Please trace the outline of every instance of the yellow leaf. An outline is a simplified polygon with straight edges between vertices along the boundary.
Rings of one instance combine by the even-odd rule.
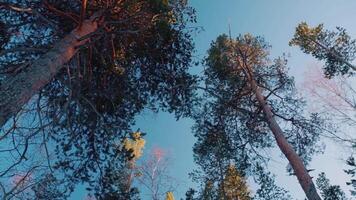
[[[174,197],[172,192],[167,192],[166,196],[166,200],[174,200]]]
[[[145,141],[142,137],[141,132],[136,132],[132,133],[132,139],[128,139],[127,137],[124,141],[124,148],[129,151],[132,151],[133,156],[135,160],[136,160],[141,157],[143,152],[142,151],[144,147],[145,143]]]

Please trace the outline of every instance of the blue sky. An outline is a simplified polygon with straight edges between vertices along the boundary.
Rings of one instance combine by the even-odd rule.
[[[202,26],[204,30],[194,36],[196,47],[196,56],[201,59],[205,56],[210,44],[219,34],[228,32],[228,24],[231,24],[232,36],[249,32],[255,35],[263,36],[272,46],[271,54],[273,58],[284,53],[290,54],[289,62],[290,74],[295,76],[297,83],[303,81],[303,74],[310,65],[316,62],[312,57],[304,54],[297,48],[288,46],[288,42],[292,38],[296,25],[304,20],[313,26],[323,22],[325,27],[330,29],[340,26],[346,28],[350,34],[356,36],[356,1],[352,0],[237,0],[190,0],[190,4],[197,10],[198,26]],[[172,158],[170,170],[172,175],[179,180],[180,184],[174,194],[177,199],[184,196],[185,191],[194,184],[190,181],[188,174],[195,167],[192,156],[192,147],[195,140],[191,131],[192,121],[186,118],[176,122],[173,115],[166,113],[155,114],[148,111],[137,118],[137,127],[149,134],[145,137],[147,142],[146,151],[153,147],[160,147],[169,151]],[[310,167],[318,169],[311,175],[316,176],[319,172],[324,171],[334,184],[340,184],[346,189],[345,183],[348,179],[342,171],[345,167],[343,159],[348,155],[346,150],[340,148],[334,143],[327,141],[326,154],[316,157]],[[303,199],[303,194],[295,177],[288,176],[284,171],[286,160],[276,151],[271,151],[274,160],[271,165],[270,170],[275,173],[279,172],[277,178],[277,183],[291,191],[292,196],[298,199]],[[83,193],[79,192],[73,195],[73,199],[80,199]],[[197,67],[191,71],[197,73],[201,72],[201,67]]]

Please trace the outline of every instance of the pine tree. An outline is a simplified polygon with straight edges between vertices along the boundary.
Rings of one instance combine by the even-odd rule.
[[[351,39],[351,38],[348,34],[344,28],[338,27],[336,31],[332,31],[324,30],[323,25],[321,24],[315,27],[310,27],[307,23],[303,22],[298,25],[293,39],[290,41],[290,45],[296,45],[300,47],[302,51],[308,54],[312,55],[319,60],[325,61],[325,68],[324,72],[326,76],[330,78],[336,75],[341,74],[341,75],[348,74],[354,74],[356,71],[356,66],[350,63],[356,58],[356,40]]]
[[[199,151],[197,157],[198,161],[206,156],[211,156],[207,142],[209,137],[217,139],[221,137],[227,142],[222,142],[224,149],[231,153],[230,158],[240,163],[258,162],[258,158],[264,157],[258,154],[259,149],[268,148],[276,144],[289,161],[290,167],[294,172],[307,197],[311,200],[316,200],[320,199],[312,180],[305,166],[310,161],[313,154],[319,151],[317,144],[320,135],[323,131],[324,121],[318,114],[312,113],[309,118],[304,116],[304,100],[296,96],[293,79],[287,75],[287,60],[283,57],[271,61],[268,57],[269,45],[261,38],[248,34],[239,36],[234,40],[225,35],[219,36],[209,49],[205,64],[205,84],[202,88],[205,92],[206,97],[202,107],[195,115],[196,123],[194,129],[198,138]]]
[[[15,148],[0,152],[1,157],[12,156],[13,162],[0,167],[5,174],[0,174],[0,180],[7,191],[12,191],[5,179],[14,168],[32,165],[39,159],[43,160],[44,166],[40,168],[36,167],[36,179],[41,180],[49,172],[62,175],[55,178],[62,179],[73,187],[80,183],[89,184],[92,189],[99,188],[100,179],[98,175],[111,170],[111,161],[123,162],[128,158],[119,158],[132,155],[121,150],[116,146],[125,139],[135,121],[135,117],[145,109],[161,110],[175,113],[177,118],[190,113],[194,95],[193,87],[196,83],[196,77],[188,73],[192,60],[193,44],[191,36],[192,29],[187,26],[195,21],[195,11],[183,0],[172,1],[158,0],[125,0],[121,1],[97,0],[88,1],[56,0],[2,0],[0,4],[0,123],[1,129],[0,146],[7,146],[9,141],[21,141]],[[30,155],[34,149],[40,149],[46,154]],[[35,160],[28,159],[36,156]]]
[[[327,179],[325,174],[324,172],[320,174],[319,173],[318,179],[317,177],[316,183],[318,187],[321,191],[321,194],[324,200],[347,200],[345,193],[341,190],[340,186],[336,185],[331,185],[329,179]]]
[[[356,162],[354,156],[350,156],[352,157],[349,157],[347,161],[347,166],[348,164],[349,169],[345,170],[346,173],[351,176],[351,179],[348,183],[347,181],[347,185],[351,185],[353,189],[351,190],[351,194],[352,196],[356,196]],[[352,147],[355,148],[356,148],[356,146]]]
[[[220,198],[218,199],[227,200],[251,200],[250,194],[245,178],[241,176],[237,169],[236,169],[235,165],[231,164],[228,168],[225,173],[225,176],[223,181],[221,184],[219,192],[225,194],[219,194]]]

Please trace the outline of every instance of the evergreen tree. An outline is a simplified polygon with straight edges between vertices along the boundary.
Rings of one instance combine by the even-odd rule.
[[[220,198],[218,199],[227,200],[251,200],[250,194],[245,178],[241,176],[235,166],[231,164],[227,169],[225,175],[223,182],[221,184],[219,192],[224,194],[225,195],[219,194]],[[227,197],[225,198],[222,197]]]
[[[270,172],[266,172],[264,168],[260,165],[257,165],[257,166],[254,172],[255,176],[255,181],[260,187],[257,189],[256,194],[253,199],[256,200],[291,200],[293,199],[288,192],[284,189],[280,187],[275,184],[275,177]]]
[[[235,39],[229,38],[225,35],[220,36],[212,44],[206,60],[205,77],[205,86],[201,87],[205,92],[205,98],[202,107],[195,115],[196,123],[194,130],[198,139],[197,144],[196,156],[199,163],[208,162],[207,156],[211,158],[211,162],[219,162],[214,149],[220,144],[224,147],[220,150],[229,151],[225,163],[232,159],[241,166],[237,166],[242,172],[247,170],[250,166],[265,160],[259,153],[259,149],[270,148],[276,144],[289,161],[289,169],[294,171],[307,197],[311,200],[316,200],[320,199],[312,180],[307,171],[306,166],[312,155],[320,150],[317,144],[320,134],[323,130],[324,122],[317,114],[311,114],[309,118],[304,116],[304,100],[296,96],[293,78],[287,76],[287,60],[283,57],[271,61],[268,57],[269,45],[260,37],[255,37],[248,34],[239,36]],[[201,163],[202,167],[205,171],[210,168]]]
[[[321,191],[321,194],[324,200],[347,200],[345,193],[341,190],[340,186],[336,185],[330,185],[330,180],[326,178],[326,177],[325,173],[320,173],[318,179],[317,177],[316,183],[318,187]]]
[[[356,164],[355,159],[352,155],[347,161],[347,165],[351,168],[344,171],[351,176],[351,179],[348,183],[347,181],[347,185],[351,185],[353,188],[353,190],[351,190],[351,194],[352,196],[356,196]]]
[[[0,171],[6,172],[36,163],[30,159],[35,148],[47,153],[39,155],[35,159],[42,159],[45,167],[37,168],[32,178],[41,179],[51,170],[61,174],[60,179],[65,179],[68,184],[73,185],[83,183],[91,185],[92,189],[99,188],[100,179],[111,167],[110,161],[124,162],[126,154],[116,148],[127,136],[136,116],[145,109],[162,110],[175,113],[177,118],[190,113],[193,104],[194,88],[196,77],[189,74],[189,69],[191,65],[193,46],[191,31],[187,26],[195,21],[195,11],[183,0],[166,1],[162,0],[141,0],[105,1],[37,0],[6,0],[0,2],[0,117],[1,135],[0,142],[2,146],[13,140],[18,142],[15,148],[9,147],[9,151],[0,152],[2,157],[14,155],[10,164],[0,166]],[[0,180],[5,186],[7,174],[0,173]]]
[[[341,74],[341,75],[348,74],[355,74],[356,68],[351,62],[356,58],[356,40],[351,39],[351,38],[348,34],[344,28],[338,27],[336,31],[332,31],[324,30],[323,25],[321,24],[315,27],[310,27],[307,23],[303,22],[298,25],[293,39],[291,40],[290,45],[296,45],[300,47],[302,51],[308,54],[312,54],[316,59],[325,61],[325,75],[330,78],[336,75]]]

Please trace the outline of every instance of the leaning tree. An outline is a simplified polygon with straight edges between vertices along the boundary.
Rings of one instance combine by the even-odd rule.
[[[100,175],[104,175],[110,161],[122,154],[119,145],[128,133],[136,115],[146,108],[156,110],[161,109],[176,113],[177,117],[190,113],[195,77],[188,73],[193,46],[190,34],[194,30],[187,28],[188,24],[195,21],[193,9],[188,6],[186,0],[119,0],[115,1],[107,0],[78,1],[62,0],[6,0],[0,2],[0,125],[2,129],[0,133],[1,150],[2,158],[7,160],[0,165],[0,192],[8,198],[13,197],[22,191],[17,185],[7,184],[7,180],[19,173],[30,172],[31,178],[25,191],[48,179],[55,183],[63,183],[57,178],[64,179],[69,186],[64,186],[66,193],[70,193],[77,182],[84,182],[93,187],[100,182]],[[47,175],[37,174],[43,169],[47,169]]]
[[[205,78],[205,86],[201,87],[205,92],[206,97],[200,110],[195,114],[196,124],[194,129],[198,138],[198,144],[209,139],[214,143],[221,139],[225,141],[225,151],[232,152],[238,165],[244,163],[242,170],[248,169],[250,164],[257,167],[263,157],[261,150],[272,147],[277,146],[289,161],[289,168],[293,170],[308,199],[313,200],[319,200],[320,198],[306,167],[313,154],[321,150],[318,146],[319,135],[322,131],[325,123],[317,114],[311,114],[310,117],[305,117],[304,107],[305,103],[301,98],[297,97],[293,79],[287,75],[287,60],[282,57],[271,61],[268,57],[269,47],[263,39],[248,34],[239,36],[234,40],[225,35],[219,36],[211,45],[206,59]],[[204,158],[204,154],[208,156],[209,149],[200,147],[197,157]]]

